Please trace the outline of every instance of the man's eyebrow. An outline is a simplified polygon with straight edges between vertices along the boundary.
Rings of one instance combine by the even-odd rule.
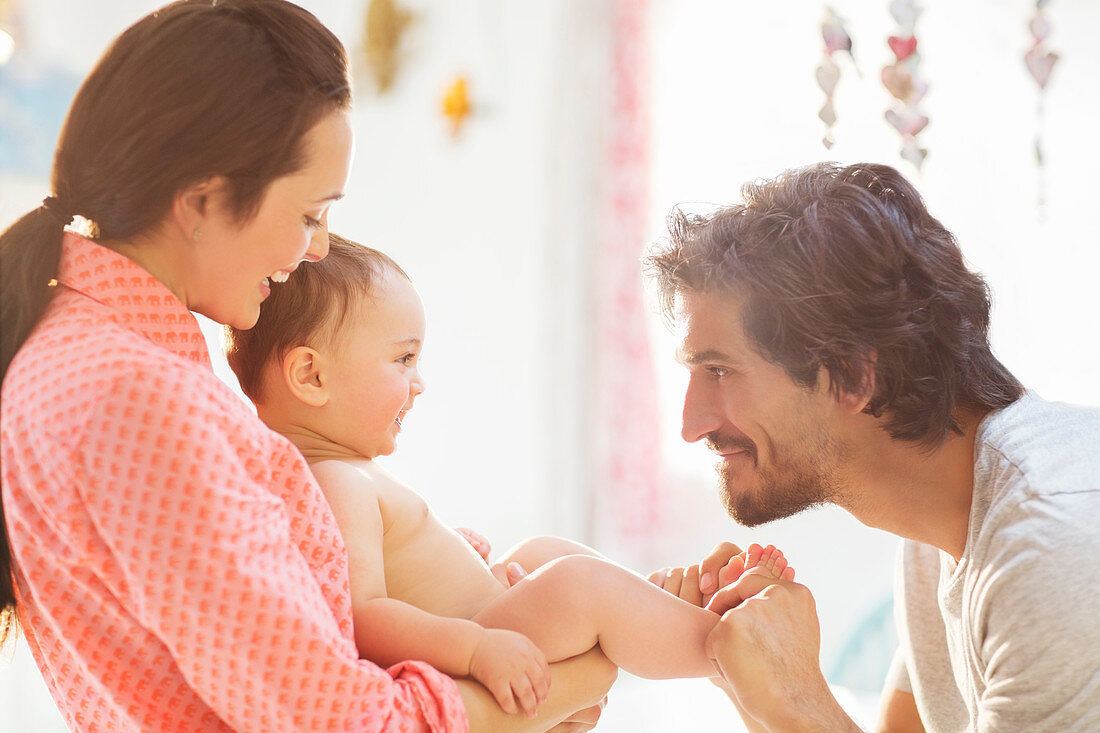
[[[732,363],[736,360],[726,353],[713,349],[698,352],[688,351],[677,351],[676,357],[677,361],[686,366],[692,366],[704,363],[720,362],[721,363]]]

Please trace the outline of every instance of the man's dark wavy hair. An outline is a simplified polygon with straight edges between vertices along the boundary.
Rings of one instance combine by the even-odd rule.
[[[783,368],[795,382],[808,388],[816,384],[819,368],[827,372],[833,394],[860,391],[867,365],[874,365],[874,393],[865,411],[879,418],[892,437],[932,448],[941,444],[950,432],[960,434],[959,409],[989,411],[1009,405],[1023,393],[1022,385],[994,356],[989,345],[990,293],[982,276],[969,270],[954,236],[928,212],[918,192],[897,170],[885,165],[823,163],[784,172],[774,179],[748,183],[742,188],[743,202],[700,217],[674,209],[669,218],[670,239],[657,245],[644,262],[648,274],[656,281],[666,317],[673,318],[676,295],[685,291],[735,293],[745,298],[742,318],[744,330],[762,356]]]

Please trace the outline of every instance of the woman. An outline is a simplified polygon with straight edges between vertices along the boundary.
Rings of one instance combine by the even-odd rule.
[[[603,696],[614,675],[598,653],[556,667],[552,696],[535,722],[505,715],[476,683],[452,680],[419,662],[405,662],[385,671],[357,658],[352,633],[345,550],[330,512],[299,454],[262,424],[214,375],[193,311],[242,329],[253,325],[270,287],[304,261],[327,254],[327,212],[346,184],[352,147],[346,57],[340,42],[308,12],[282,0],[183,0],[140,20],[113,43],[74,99],[56,152],[51,196],[0,236],[0,450],[5,541],[0,542],[0,610],[18,610],[29,646],[62,713],[73,730],[465,730],[543,730]],[[90,222],[83,237],[66,228],[76,215]]]

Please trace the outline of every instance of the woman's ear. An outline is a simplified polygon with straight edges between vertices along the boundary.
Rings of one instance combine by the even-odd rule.
[[[172,223],[184,239],[195,241],[201,239],[204,226],[209,222],[211,215],[225,205],[223,199],[228,191],[228,181],[222,176],[214,176],[188,185],[174,195],[171,211]]]
[[[324,357],[317,351],[307,346],[299,346],[290,350],[282,360],[282,377],[292,395],[304,403],[314,407],[322,407],[329,401]]]

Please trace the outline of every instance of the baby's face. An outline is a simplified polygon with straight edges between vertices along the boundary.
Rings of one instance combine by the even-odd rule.
[[[407,278],[396,272],[388,271],[372,289],[371,297],[363,299],[347,316],[336,342],[328,371],[328,388],[331,410],[330,438],[367,459],[394,452],[402,420],[425,386],[417,368],[425,334],[425,317],[420,298]]]

